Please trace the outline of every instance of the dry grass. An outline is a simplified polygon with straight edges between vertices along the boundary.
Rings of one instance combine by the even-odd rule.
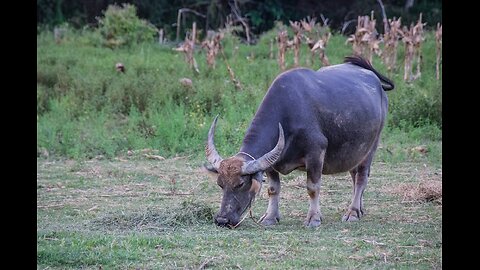
[[[442,204],[442,172],[435,172],[424,170],[426,171],[420,171],[415,177],[413,182],[405,183],[400,183],[394,187],[390,189],[390,193],[398,195],[402,197],[402,203],[417,203],[432,202]]]
[[[402,202],[405,203],[414,202],[418,203],[427,202],[434,202],[442,204],[442,182],[433,180],[427,180],[414,184],[410,183],[406,184],[402,184],[398,186],[398,188],[393,192],[403,196]]]

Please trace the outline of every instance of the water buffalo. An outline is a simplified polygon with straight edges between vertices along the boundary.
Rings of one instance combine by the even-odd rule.
[[[205,152],[211,170],[218,174],[217,183],[224,191],[220,210],[214,217],[216,225],[233,227],[238,224],[242,215],[246,211],[261,188],[263,173],[267,175],[269,182],[268,192],[269,202],[266,212],[261,219],[261,223],[265,225],[276,224],[280,219],[279,206],[280,182],[279,173],[285,175],[297,169],[307,172],[307,192],[310,198],[310,204],[304,224],[309,227],[319,226],[321,222],[321,214],[319,202],[320,187],[322,174],[332,174],[349,171],[353,181],[353,194],[351,204],[341,220],[351,221],[360,219],[364,212],[362,198],[370,172],[370,168],[387,115],[388,101],[385,91],[394,89],[393,82],[376,71],[368,61],[360,57],[345,57],[344,63],[321,68],[317,71],[304,68],[298,68],[286,71],[278,76],[269,88],[248,129],[239,152],[230,158],[224,159],[217,152],[214,143],[214,134],[218,115],[214,120],[209,131]]]

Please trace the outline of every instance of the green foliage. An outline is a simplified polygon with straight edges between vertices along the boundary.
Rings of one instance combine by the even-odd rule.
[[[442,127],[442,80],[436,80],[435,69],[435,59],[436,55],[435,48],[435,40],[432,32],[427,32],[425,36],[426,41],[422,45],[421,77],[413,82],[405,82],[403,79],[403,70],[404,48],[403,44],[399,42],[399,51],[397,67],[397,72],[393,74],[387,74],[396,82],[396,89],[388,93],[390,101],[389,104],[389,120],[391,125],[397,126],[401,126],[401,122],[404,121],[409,123],[416,127],[421,126],[426,123],[431,123]],[[379,61],[377,65],[374,60],[375,65],[380,71],[384,72],[383,66]],[[416,72],[416,68],[412,71]]]
[[[137,17],[136,6],[128,4],[123,4],[121,7],[117,5],[109,5],[107,9],[104,13],[104,17],[99,19],[99,30],[104,40],[104,45],[112,48],[148,41],[152,41],[157,32],[156,28],[148,22]]]
[[[390,108],[392,112],[391,115],[391,120],[392,125],[400,126],[401,121],[408,121],[418,127],[429,121],[441,125],[442,119],[441,82],[436,81],[434,78],[425,86],[425,80],[430,80],[426,77],[424,80],[420,80],[417,85],[410,84],[406,84],[402,91],[398,91],[391,95],[392,96],[391,100],[392,100]]]
[[[203,148],[208,129],[215,115],[220,114],[216,141],[220,154],[227,156],[237,151],[247,128],[265,93],[276,76],[281,72],[276,59],[277,49],[275,43],[272,60],[270,56],[270,39],[276,35],[275,29],[262,36],[257,45],[249,46],[242,44],[234,37],[226,37],[224,48],[227,59],[244,90],[237,90],[232,83],[222,56],[217,57],[217,69],[209,70],[206,64],[205,54],[199,50],[195,55],[201,74],[195,74],[184,61],[183,56],[169,47],[147,42],[113,50],[95,44],[95,30],[69,30],[69,38],[60,44],[55,43],[52,32],[41,31],[37,37],[37,145],[39,149],[46,149],[53,156],[65,156],[73,158],[89,158],[102,155],[110,158],[130,150],[149,148],[157,149],[165,157],[183,154],[203,158]],[[422,49],[424,53],[421,78],[410,83],[403,82],[403,47],[400,43],[398,70],[389,75],[378,57],[374,57],[373,65],[382,73],[393,79],[396,86],[395,90],[386,92],[390,100],[385,145],[393,149],[395,134],[407,140],[401,147],[413,147],[412,144],[428,144],[442,139],[438,137],[442,124],[442,97],[441,92],[442,82],[435,79],[435,45],[432,35],[428,34]],[[342,63],[344,56],[351,54],[351,45],[346,45],[344,36],[333,34],[325,51],[332,64]],[[408,139],[414,131],[425,126],[437,127],[428,130],[429,138],[418,139]],[[305,66],[310,55],[307,47],[303,45],[300,55],[300,64]],[[287,68],[293,67],[293,54],[289,51],[286,56]],[[115,67],[116,62],[122,62],[126,69],[125,73],[116,72]],[[178,81],[183,78],[191,78],[192,86],[184,86]],[[317,57],[309,67],[317,70],[322,65]],[[380,158],[387,160],[392,158],[387,150],[381,150]],[[393,160],[408,160],[411,156],[398,153]],[[441,160],[441,155],[433,154],[432,160]]]
[[[391,124],[386,126],[382,133],[381,141],[374,160],[390,163],[396,163],[400,162],[411,161],[431,164],[438,167],[441,166],[442,158],[442,132],[438,125],[426,122],[421,126],[416,126],[409,122],[403,120],[396,126]],[[415,149],[415,147],[420,147],[424,148],[426,152],[422,153]]]
[[[286,18],[285,13],[291,14],[291,11],[285,9],[281,7],[280,1],[276,0],[269,0],[265,1],[261,1],[257,3],[251,3],[252,6],[246,9],[250,10],[245,15],[250,19],[253,29],[269,29],[273,27],[272,23],[278,20],[284,19]]]

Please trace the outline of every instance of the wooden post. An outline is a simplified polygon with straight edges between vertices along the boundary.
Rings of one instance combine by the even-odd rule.
[[[176,40],[178,43],[180,34],[181,16],[182,14],[182,9],[180,9],[178,10],[177,19],[177,25]]]
[[[163,44],[164,42],[164,29],[162,28],[158,31],[159,35],[159,44]]]

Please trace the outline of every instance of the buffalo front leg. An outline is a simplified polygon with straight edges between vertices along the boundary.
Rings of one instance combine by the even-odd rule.
[[[310,160],[306,162],[307,176],[307,192],[309,196],[310,200],[310,204],[304,224],[308,227],[318,227],[321,223],[320,199],[321,171],[322,173],[324,153],[323,151],[319,158],[315,158]]]
[[[279,208],[280,190],[280,182],[279,173],[272,171],[267,171],[266,173],[269,180],[269,186],[267,190],[269,198],[269,203],[266,212],[260,219],[261,224],[266,225],[273,225],[279,222],[280,218]]]

